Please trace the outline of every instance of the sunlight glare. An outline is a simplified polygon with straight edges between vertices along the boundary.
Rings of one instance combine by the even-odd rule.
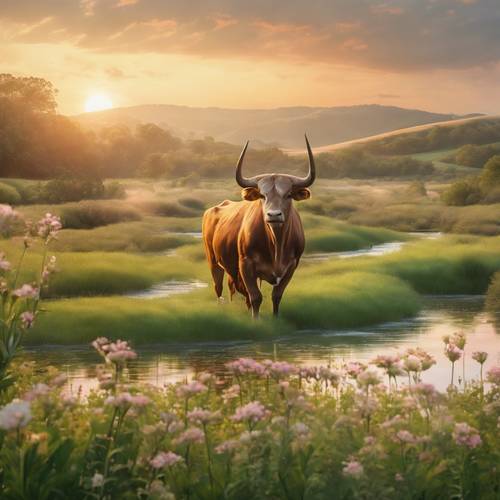
[[[103,94],[91,94],[87,99],[85,103],[85,112],[92,112],[104,110],[112,108],[113,104],[110,98]]]

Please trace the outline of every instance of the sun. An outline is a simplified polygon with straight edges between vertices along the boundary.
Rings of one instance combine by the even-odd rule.
[[[107,95],[103,94],[91,94],[85,102],[85,112],[92,112],[104,110],[112,108],[113,104],[111,100]]]

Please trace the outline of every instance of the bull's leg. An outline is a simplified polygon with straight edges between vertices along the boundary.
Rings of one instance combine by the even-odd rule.
[[[224,269],[214,263],[211,267],[211,272],[213,279],[214,285],[214,289],[218,299],[222,299],[223,284],[224,274]]]
[[[228,275],[228,287],[230,294],[230,301],[232,302],[234,294],[236,293],[236,286],[234,281],[231,276]]]
[[[257,277],[256,277],[253,263],[248,259],[241,259],[239,264],[240,268],[240,273],[247,291],[252,311],[252,316],[254,319],[258,318],[260,308],[262,301],[262,295],[257,284]]]
[[[276,317],[279,313],[279,308],[280,304],[283,294],[295,271],[295,267],[291,266],[287,271],[278,284],[273,286],[272,295],[273,309],[273,313]]]

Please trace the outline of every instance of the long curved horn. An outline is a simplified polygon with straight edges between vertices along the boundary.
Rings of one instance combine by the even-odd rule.
[[[242,166],[244,158],[249,142],[247,141],[240,155],[236,168],[236,180],[239,185],[244,188],[249,187],[257,187],[257,181],[252,178],[247,178],[243,177],[242,172]]]
[[[299,187],[308,187],[312,185],[315,179],[316,175],[316,171],[314,159],[311,147],[308,140],[306,133],[305,138],[308,155],[309,163],[309,171],[307,176],[303,178],[299,177],[293,176],[293,180],[294,186]]]

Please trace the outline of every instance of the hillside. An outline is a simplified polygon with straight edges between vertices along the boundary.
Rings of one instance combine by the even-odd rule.
[[[334,143],[343,142],[414,126],[464,118],[456,115],[433,113],[425,111],[378,105],[367,105],[336,107],[288,107],[272,109],[246,109],[204,108],[168,105],[140,105],[78,115],[73,118],[86,127],[97,128],[122,122],[130,126],[147,122],[155,123],[182,137],[201,137],[210,136],[219,141],[240,144],[248,139],[254,140],[254,146],[261,144],[272,144],[287,148],[303,148],[303,134],[307,131],[315,146],[324,146]]]
[[[385,144],[389,144],[394,143],[399,140],[413,140],[418,137],[430,132],[440,130],[440,133],[447,130],[453,130],[457,131],[465,126],[477,124],[479,126],[490,125],[495,128],[500,122],[500,116],[481,116],[472,116],[446,121],[413,126],[351,140],[339,142],[313,148],[316,153],[328,153],[356,146],[366,146],[367,150],[377,149]],[[456,144],[447,147],[454,147],[469,143],[480,144],[491,142],[491,141],[476,140],[472,137],[467,140],[461,141],[457,133]],[[285,149],[284,152],[292,156],[305,155],[304,149],[300,147]],[[432,147],[426,149],[422,149],[422,154],[426,151],[433,151]],[[408,150],[407,154],[415,154]],[[500,140],[500,137],[491,140]]]

